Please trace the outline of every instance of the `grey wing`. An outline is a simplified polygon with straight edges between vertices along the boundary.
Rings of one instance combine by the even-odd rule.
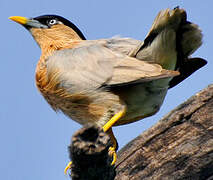
[[[60,85],[69,91],[75,92],[91,90],[96,89],[102,86],[103,84],[108,85],[120,85],[128,83],[135,83],[136,80],[141,82],[168,77],[172,77],[178,75],[178,72],[165,70],[159,65],[155,64],[150,64],[146,62],[129,57],[125,55],[114,52],[107,48],[100,45],[90,45],[88,46],[84,46],[76,48],[63,50],[58,51],[51,56],[47,61],[47,74],[56,74],[56,81],[60,82]]]
[[[106,47],[112,50],[113,51],[119,52],[126,55],[130,56],[134,56],[136,51],[140,48],[143,43],[142,41],[130,38],[113,37],[113,38],[108,39],[104,40],[106,41]]]
[[[56,81],[60,82],[56,84],[58,84],[69,91],[73,92],[86,91],[90,89],[95,89],[101,86],[105,82],[112,76],[112,71],[113,69],[111,64],[107,62],[107,60],[102,58],[104,57],[113,58],[113,54],[108,53],[99,47],[90,45],[76,48],[57,51],[51,56],[47,59],[47,75],[52,77],[52,74],[56,74],[55,82]]]

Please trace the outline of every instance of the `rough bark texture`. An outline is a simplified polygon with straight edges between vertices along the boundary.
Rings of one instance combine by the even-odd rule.
[[[155,125],[129,143],[122,149],[118,152],[118,159],[115,167],[116,175],[114,179],[114,171],[109,164],[111,160],[107,154],[109,145],[109,137],[99,129],[95,134],[95,138],[89,139],[87,135],[82,137],[86,130],[85,128],[80,130],[80,139],[78,133],[74,136],[71,148],[70,148],[74,166],[72,168],[72,172],[73,180],[80,179],[89,179],[100,180],[105,179],[109,180],[113,179],[120,180],[162,180],[213,180],[213,85],[210,86],[189,99],[172,111]],[[96,140],[99,138],[102,138],[106,140]],[[73,147],[77,145],[78,148]],[[92,146],[93,151],[90,150]],[[92,130],[90,133],[94,133]]]
[[[189,99],[172,111],[155,125],[149,129],[125,146],[119,153],[119,157],[116,166],[116,180],[141,180],[139,179],[148,180],[208,180],[213,179],[213,85],[210,86]]]
[[[112,166],[111,165],[112,158],[108,155],[108,150],[110,146],[110,140],[109,136],[105,133],[103,132],[102,128],[95,127],[90,125],[91,126],[84,127],[79,130],[73,135],[72,140],[71,146],[69,148],[70,155],[70,159],[72,159],[71,174],[71,176],[73,180],[94,180],[98,179],[103,180],[110,180],[114,179],[115,173],[114,167]]]

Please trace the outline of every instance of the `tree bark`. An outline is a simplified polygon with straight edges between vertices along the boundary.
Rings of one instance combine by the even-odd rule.
[[[109,146],[108,140],[104,140],[105,144],[105,148],[101,147],[104,153],[100,157],[100,153],[93,154],[93,159],[92,163],[87,163],[82,172],[78,164],[84,162],[75,158],[77,151],[70,150],[73,162],[77,163],[77,173],[85,173],[84,177],[89,177],[86,173],[100,174],[93,179],[101,180],[105,177],[109,179],[122,180],[162,180],[213,180],[213,85],[211,85],[206,88],[192,97],[172,111],[162,119],[155,125],[130,142],[118,152],[118,159],[114,169],[110,168],[109,159],[107,159],[107,150]],[[109,137],[99,129],[98,132],[100,138]],[[80,144],[85,144],[85,139],[80,138]],[[93,165],[99,162],[99,166],[95,166]],[[72,142],[71,148],[76,141]],[[80,155],[77,152],[77,157]],[[116,177],[114,172],[114,171],[116,171]],[[92,147],[98,147],[97,145]],[[87,169],[91,169],[88,172]],[[94,142],[97,143],[96,139]]]
[[[108,155],[108,151],[111,143],[110,141],[110,137],[105,133],[103,131],[101,127],[97,127],[92,125],[87,125],[89,126],[84,127],[79,130],[73,135],[71,144],[69,148],[70,158],[72,161],[71,169],[71,173],[70,176],[71,176],[73,180],[109,180],[113,180],[115,176],[115,170],[113,166],[111,166],[112,158]]]
[[[192,97],[172,111],[162,119],[155,125],[140,135],[135,139],[129,143],[122,149],[120,151],[118,160],[116,164],[116,180],[162,180],[208,180],[213,179],[213,85],[211,85],[206,88]]]

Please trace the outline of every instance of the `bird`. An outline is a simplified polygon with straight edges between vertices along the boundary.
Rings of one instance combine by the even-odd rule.
[[[44,15],[33,18],[29,18],[18,16],[13,16],[8,18],[25,27],[31,34],[41,49],[41,55],[37,65],[35,78],[37,87],[40,92],[53,109],[53,110],[62,112],[73,120],[83,125],[92,124],[102,127],[104,131],[109,134],[112,144],[108,152],[112,157],[112,165],[115,163],[118,144],[112,130],[113,126],[123,125],[134,122],[153,115],[159,110],[169,89],[174,87],[200,68],[206,65],[207,61],[200,57],[191,58],[191,56],[202,44],[202,33],[199,26],[187,20],[187,14],[185,10],[178,7],[172,9],[168,8],[160,11],[156,17],[144,41],[126,37],[120,37],[116,36],[108,39],[87,40],[79,28],[70,21],[58,15]],[[70,162],[66,169],[70,168]]]

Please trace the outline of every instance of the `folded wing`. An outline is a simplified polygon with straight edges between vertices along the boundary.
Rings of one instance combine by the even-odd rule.
[[[62,50],[55,52],[52,56],[48,58],[47,63],[47,76],[52,77],[51,81],[66,89],[68,91],[77,92],[81,91],[94,90],[104,85],[107,86],[118,85],[120,86],[128,84],[139,83],[156,80],[157,79],[172,77],[179,75],[179,72],[162,69],[161,65],[153,64],[132,58],[125,55],[121,54],[112,51],[106,47],[97,44],[91,45],[87,46],[84,46],[76,48]]]

